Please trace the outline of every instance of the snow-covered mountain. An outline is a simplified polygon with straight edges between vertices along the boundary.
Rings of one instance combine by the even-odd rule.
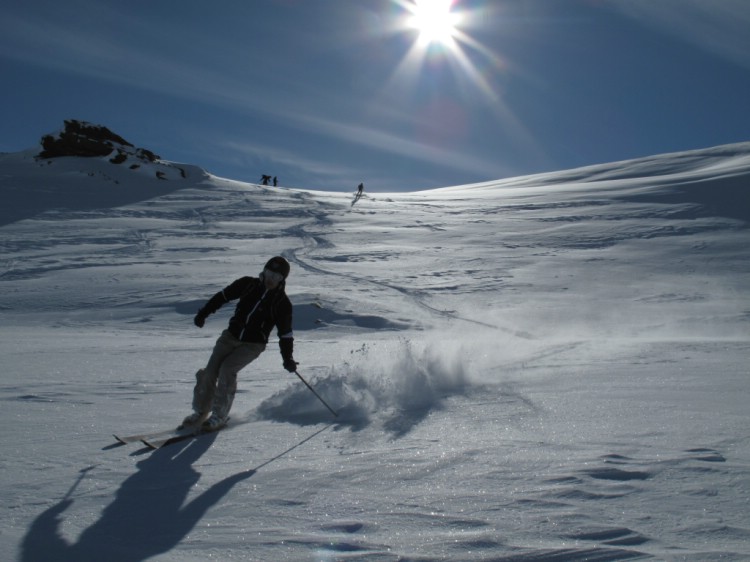
[[[748,430],[750,323],[750,142],[561,172],[409,193],[346,194],[264,187],[215,177],[198,168],[158,159],[111,161],[115,156],[37,158],[39,150],[0,155],[0,265],[3,474],[0,560],[54,561],[357,560],[750,560],[750,437]],[[274,337],[262,357],[242,372],[229,429],[157,450],[115,445],[112,435],[173,427],[189,412],[194,373],[203,366],[233,307],[227,305],[200,330],[191,319],[203,302],[238,276],[258,274],[268,258],[280,253],[292,263],[288,292],[295,306],[295,354],[300,372],[339,413],[335,419],[297,378],[283,370]]]

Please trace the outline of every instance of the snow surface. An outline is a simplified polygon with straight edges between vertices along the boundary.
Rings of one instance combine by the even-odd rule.
[[[34,160],[32,152],[0,155],[0,287],[2,378],[0,560],[100,562],[242,560],[278,561],[395,560],[750,560],[750,459],[748,355],[750,348],[750,142],[711,149],[473,185],[406,193],[369,193],[357,201],[349,194],[269,188],[214,177],[195,167],[159,162],[134,170],[99,159]],[[266,353],[243,372],[229,429],[152,452],[138,445],[116,446],[112,434],[164,429],[188,414],[194,373],[206,360],[233,307],[227,306],[197,330],[191,318],[205,300],[238,276],[256,274],[273,254],[284,254],[293,265],[287,289],[295,306],[296,355],[302,373],[341,415],[335,420],[298,379],[282,370],[275,335]]]

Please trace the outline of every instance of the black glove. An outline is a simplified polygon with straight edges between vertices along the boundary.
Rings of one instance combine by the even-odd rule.
[[[194,323],[197,327],[201,328],[205,325],[205,320],[208,315],[203,309],[200,309],[194,318]]]
[[[297,370],[297,366],[298,364],[293,358],[289,357],[290,358],[285,358],[283,362],[283,366],[288,372],[292,373],[296,371]]]

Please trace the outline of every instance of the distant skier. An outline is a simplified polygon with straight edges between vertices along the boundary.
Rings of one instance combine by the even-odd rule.
[[[271,181],[271,177],[272,176],[263,174],[261,178],[261,181],[262,185],[266,186],[269,185],[270,179]]]
[[[358,186],[357,196],[360,197],[362,196],[364,190],[364,186],[361,182]]]
[[[276,256],[269,260],[258,277],[243,277],[236,280],[215,295],[199,310],[194,319],[195,325],[202,329],[207,317],[228,302],[239,299],[228,327],[218,339],[206,367],[197,371],[192,404],[194,412],[183,420],[182,426],[200,426],[205,430],[217,430],[226,425],[236,390],[238,372],[253,361],[265,350],[271,330],[276,326],[283,366],[288,372],[296,372],[297,364],[293,358],[292,304],[285,293],[285,281],[290,271],[290,265],[284,257]]]
[[[275,175],[273,178],[273,186],[276,187],[278,183],[277,177]]]

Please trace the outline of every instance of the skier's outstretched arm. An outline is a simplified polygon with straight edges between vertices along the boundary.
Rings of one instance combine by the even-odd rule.
[[[203,327],[206,319],[209,315],[214,313],[218,310],[225,304],[240,297],[252,281],[252,278],[244,277],[235,281],[217,293],[199,310],[194,319],[195,326]]]

